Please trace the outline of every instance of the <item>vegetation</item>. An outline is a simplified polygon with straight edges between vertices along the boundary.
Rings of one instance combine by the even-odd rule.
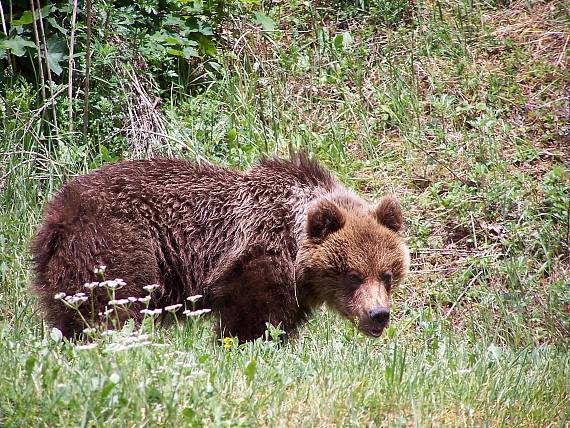
[[[28,3],[11,0],[2,3],[0,92],[0,426],[188,425],[193,426],[566,426],[569,422],[570,253],[569,242],[570,160],[568,55],[570,27],[568,4],[562,1],[505,2],[454,0],[450,2],[390,0],[260,2],[249,0],[107,2],[103,1]],[[267,335],[275,340],[238,345],[232,339],[217,342],[207,316],[191,316],[167,328],[156,328],[151,317],[138,333],[129,326],[112,336],[96,333],[93,342],[68,343],[40,321],[33,296],[29,296],[29,240],[40,222],[43,205],[67,178],[120,159],[164,154],[211,161],[244,169],[264,154],[286,154],[303,147],[336,172],[346,184],[372,200],[385,193],[398,194],[404,206],[413,264],[409,280],[395,295],[394,323],[379,341],[362,337],[352,325],[323,310],[289,343],[279,345],[279,328],[270,326]]]

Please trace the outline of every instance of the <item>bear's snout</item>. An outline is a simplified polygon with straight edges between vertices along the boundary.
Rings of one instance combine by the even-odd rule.
[[[390,312],[389,308],[381,306],[380,306],[369,311],[369,315],[371,319],[375,322],[379,324],[387,324],[389,320],[390,316]]]
[[[389,307],[383,306],[377,306],[367,312],[368,317],[360,322],[360,330],[368,335],[376,338],[380,337],[384,329],[388,326],[390,317],[390,311]]]

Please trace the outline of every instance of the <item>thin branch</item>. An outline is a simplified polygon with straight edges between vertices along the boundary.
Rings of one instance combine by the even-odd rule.
[[[8,34],[5,16],[4,11],[4,9],[1,0],[0,3],[0,16],[2,27],[3,32],[5,36],[8,36]],[[9,67],[14,73],[14,70],[12,64],[12,60],[10,51],[7,51],[7,58]]]
[[[480,271],[474,276],[464,289],[463,291],[450,308],[446,315],[445,315],[443,319],[448,319],[454,309],[457,305],[463,298],[475,282],[481,275],[484,272]]]
[[[38,116],[39,116],[50,106],[55,103],[55,98],[65,91],[65,85],[61,86],[56,92],[51,95],[49,99],[45,100],[44,104],[39,108],[38,108],[32,116],[30,116],[28,123],[33,123],[33,119]],[[25,132],[27,132],[31,129],[25,127]]]
[[[91,41],[92,29],[91,25],[92,13],[92,0],[86,0],[86,25],[87,29],[86,52],[86,69],[85,76],[84,99],[83,133],[85,138],[87,135],[89,120],[89,97],[90,75],[91,53]]]
[[[40,0],[37,0],[38,14],[38,19],[40,26],[41,35],[44,48],[45,61],[49,88],[50,93],[52,98],[54,98],[54,102],[52,104],[52,108],[54,123],[54,128],[57,134],[58,129],[57,120],[57,112],[55,103],[55,99],[53,95],[53,91],[54,83],[51,76],[51,72],[48,59],[49,57],[47,43],[41,10],[41,5]]]
[[[569,264],[570,262],[570,190],[568,190],[567,198],[566,199],[568,202],[568,206],[566,210],[566,259],[567,257]]]
[[[46,98],[45,83],[41,51],[40,42],[36,20],[36,13],[35,9],[34,0],[30,0],[31,9],[32,13],[33,25],[34,35],[35,39],[38,58],[39,70],[41,87],[42,99],[45,103]]]
[[[73,83],[74,65],[75,67],[74,58],[74,48],[75,40],[76,22],[77,16],[78,0],[73,0],[73,8],[70,39],[69,54],[68,81],[68,93],[69,101],[68,112],[69,128],[69,132],[73,132]]]
[[[2,22],[2,27],[3,31],[6,36],[8,35],[6,23],[5,18],[4,11],[1,1],[0,4],[0,18]]]

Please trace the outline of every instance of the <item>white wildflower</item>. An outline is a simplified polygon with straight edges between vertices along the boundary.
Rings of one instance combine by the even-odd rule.
[[[149,339],[149,334],[138,334],[136,333],[131,335],[124,338],[122,342],[123,344],[127,344],[141,342],[145,341]]]
[[[160,285],[158,284],[151,284],[143,287],[143,289],[149,292],[151,292],[156,289],[160,287]]]
[[[56,294],[55,293],[54,298],[56,300],[61,300],[66,297],[66,293],[62,292],[60,292]]]
[[[118,306],[125,305],[129,303],[129,300],[127,299],[113,299],[108,302],[109,305],[114,305]]]
[[[109,378],[109,381],[114,384],[117,384],[120,380],[120,375],[117,373],[112,373]]]
[[[187,300],[193,303],[194,303],[198,300],[204,296],[200,294],[196,294],[198,295],[195,295],[187,297]]]
[[[111,308],[107,308],[105,311],[101,312],[98,313],[99,316],[104,317],[108,316],[109,315],[113,312],[113,309]]]
[[[147,296],[142,298],[138,298],[138,301],[142,303],[146,303],[145,304],[150,302],[151,298],[151,296],[149,295]]]
[[[65,303],[71,306],[79,306],[84,302],[88,300],[88,297],[84,295],[79,295],[83,293],[79,293],[79,294],[67,296],[64,299]]]
[[[89,290],[93,290],[95,287],[99,286],[99,282],[86,282],[84,285],[85,288]]]
[[[99,283],[99,287],[107,288],[108,289],[112,290],[117,288],[119,284],[118,283],[116,280],[109,280]]]
[[[148,309],[144,309],[139,312],[143,314],[153,315],[157,315],[162,313],[162,308],[157,308],[159,309],[152,309],[154,310]]]
[[[80,350],[85,350],[92,349],[97,347],[97,344],[95,343],[88,343],[90,344],[80,345],[75,346],[75,349]]]
[[[189,310],[185,310],[183,313],[184,315],[189,316],[198,316],[211,312],[211,309],[200,309],[198,310],[193,310],[195,311]]]
[[[129,297],[128,298],[127,297],[128,301],[132,303],[137,301],[138,299],[135,297],[131,297],[133,296]]]
[[[170,312],[174,312],[181,307],[182,307],[182,304],[173,304],[175,305],[171,305],[164,308],[165,311]]]
[[[101,266],[96,266],[93,271],[96,275],[100,275],[104,274],[105,271],[107,266],[105,265],[99,265]]]
[[[58,342],[62,340],[63,338],[63,333],[58,329],[54,327],[55,328],[52,328],[50,332],[50,336],[53,341]]]
[[[83,331],[84,334],[91,334],[96,332],[96,329],[94,328],[85,328]]]
[[[126,344],[118,343],[112,343],[108,345],[105,349],[105,352],[109,353],[110,352],[117,352],[145,346],[149,345],[153,345],[151,341],[142,341],[144,342]]]

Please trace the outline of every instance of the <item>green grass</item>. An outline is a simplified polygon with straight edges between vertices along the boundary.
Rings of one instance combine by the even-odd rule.
[[[220,72],[206,74],[190,96],[180,88],[194,87],[186,81],[159,92],[149,74],[141,71],[148,92],[163,98],[156,112],[166,133],[133,132],[124,114],[132,89],[112,45],[94,55],[95,76],[102,73],[94,92],[90,137],[68,131],[65,93],[57,105],[59,129],[38,108],[39,90],[20,79],[9,79],[1,90],[0,193],[0,420],[1,426],[413,426],[567,426],[570,422],[570,281],[568,231],[570,191],[567,89],[570,77],[565,65],[570,21],[563,2],[497,5],[492,2],[417,2],[408,10],[404,1],[336,3],[280,2],[265,8],[280,30],[267,34],[243,21],[233,21],[226,48],[219,53]],[[40,221],[43,206],[65,179],[111,161],[157,153],[209,160],[244,169],[266,153],[286,154],[303,147],[334,171],[350,187],[372,200],[391,192],[402,198],[413,261],[409,278],[395,296],[394,324],[379,341],[364,338],[349,324],[323,309],[290,343],[257,342],[241,346],[217,343],[210,321],[200,319],[155,331],[147,325],[139,346],[123,349],[133,333],[127,329],[113,337],[96,337],[96,348],[84,349],[60,340],[41,320],[29,291],[29,241]]]
[[[207,322],[163,332],[152,337],[152,344],[126,350],[110,349],[106,343],[95,349],[84,350],[43,337],[38,331],[16,332],[5,327],[2,333],[2,363],[9,373],[10,382],[3,382],[1,402],[5,426],[64,426],[117,424],[174,426],[182,424],[240,426],[382,425],[386,426],[431,425],[526,425],[543,426],[568,420],[567,373],[570,357],[566,351],[555,346],[510,348],[498,346],[470,335],[455,335],[444,328],[439,321],[421,321],[422,328],[409,328],[409,322],[400,323],[378,342],[363,338],[345,324],[323,314],[306,329],[297,341],[281,347],[271,342],[258,342],[229,349],[213,344]],[[123,343],[125,335],[111,342]]]

